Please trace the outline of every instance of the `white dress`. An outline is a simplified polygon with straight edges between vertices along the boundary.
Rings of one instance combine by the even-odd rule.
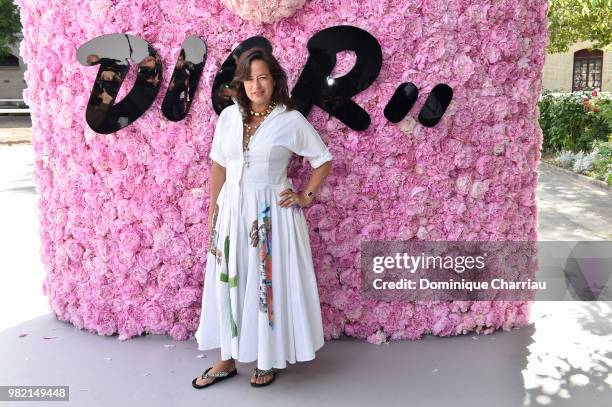
[[[306,157],[312,167],[316,168],[333,158],[315,129],[298,110],[286,110],[285,105],[278,105],[263,121],[252,137],[247,154],[248,166],[244,164],[242,145],[242,119],[237,103],[224,109],[218,119],[213,139],[210,158],[226,168],[226,180],[221,189],[216,204],[215,225],[207,258],[200,325],[195,335],[199,350],[220,348],[223,361],[232,358],[244,363],[256,361],[259,369],[285,368],[287,362],[314,360],[316,350],[323,346],[324,340],[321,312],[306,220],[302,209],[298,207],[283,208],[278,205],[280,191],[293,187],[286,174],[288,161],[293,153]]]

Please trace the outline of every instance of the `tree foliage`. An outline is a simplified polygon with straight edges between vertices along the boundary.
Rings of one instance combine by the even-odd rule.
[[[573,43],[583,41],[593,41],[593,47],[601,49],[609,47],[612,43],[612,0],[549,0],[549,10],[548,14],[550,35],[550,41],[548,49],[549,53],[566,52]]]
[[[0,57],[10,53],[10,46],[17,42],[18,38],[17,34],[21,32],[21,26],[17,7],[13,2],[13,0],[0,0]]]

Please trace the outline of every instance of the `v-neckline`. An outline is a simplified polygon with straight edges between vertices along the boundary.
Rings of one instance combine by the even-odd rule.
[[[277,114],[283,109],[281,104],[277,104],[277,105],[270,114],[266,116],[262,122],[259,125],[253,134],[250,138],[249,143],[250,144],[255,137],[257,133],[264,124],[270,119]],[[244,139],[244,120],[241,113],[240,114],[240,109],[238,109],[241,125],[241,136],[242,142]]]

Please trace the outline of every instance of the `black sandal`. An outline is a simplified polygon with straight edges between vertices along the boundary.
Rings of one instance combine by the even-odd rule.
[[[272,378],[268,381],[264,383],[256,383],[250,382],[251,386],[256,387],[261,387],[266,386],[270,384],[275,380],[278,369],[274,368],[272,368],[268,370],[261,370],[256,367],[252,370],[256,377],[258,377],[268,375],[272,372]]]
[[[235,376],[237,373],[237,369],[235,368],[231,371],[220,371],[208,373],[213,367],[209,367],[206,371],[204,371],[200,377],[195,378],[192,382],[192,386],[197,389],[201,389],[209,386],[226,379]],[[198,379],[205,379],[207,378],[214,378],[213,381],[204,385],[199,385],[196,383]]]

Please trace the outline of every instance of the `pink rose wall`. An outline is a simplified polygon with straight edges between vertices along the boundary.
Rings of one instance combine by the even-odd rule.
[[[271,16],[276,22],[264,23],[238,15],[218,1],[134,0],[55,1],[19,0],[24,37],[20,52],[27,64],[25,97],[32,110],[33,140],[43,261],[48,274],[42,287],[57,318],[102,335],[118,333],[121,340],[145,333],[167,333],[176,339],[189,339],[198,327],[207,248],[209,150],[217,117],[210,104],[211,86],[217,70],[233,48],[248,37],[261,34],[269,39],[293,87],[307,59],[307,40],[320,30],[337,25],[353,25],[372,33],[383,49],[382,69],[375,83],[353,99],[369,113],[373,122],[365,132],[353,131],[315,106],[308,117],[335,156],[333,170],[319,194],[318,201],[306,210],[327,340],[344,334],[377,343],[398,339],[419,339],[425,334],[446,336],[472,332],[486,333],[526,325],[529,315],[529,302],[432,302],[390,303],[362,300],[359,293],[360,242],[371,239],[477,240],[537,240],[536,173],[541,142],[536,106],[541,89],[541,74],[548,39],[545,0],[462,1],[286,1],[289,17]],[[141,36],[158,50],[164,65],[164,83],[153,106],[138,121],[112,135],[94,133],[85,122],[85,109],[98,67],[81,66],[76,59],[77,48],[92,38],[117,31]],[[207,43],[208,55],[196,97],[187,118],[177,123],[164,119],[160,106],[181,45],[187,35],[198,35]],[[427,129],[415,120],[431,87],[444,82],[454,89],[454,99],[439,124]],[[421,88],[418,102],[401,123],[387,122],[382,111],[398,85],[409,80]],[[307,162],[295,157],[289,169],[299,186],[310,172]],[[348,72],[354,60],[351,53],[340,54],[336,77]]]

